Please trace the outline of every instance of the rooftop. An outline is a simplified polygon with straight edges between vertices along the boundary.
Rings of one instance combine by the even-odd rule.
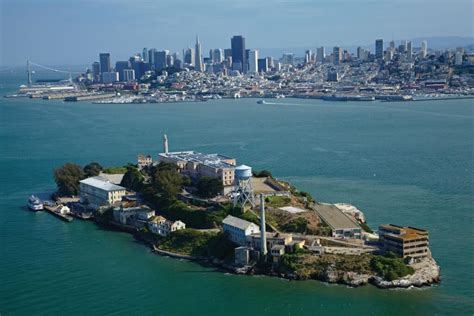
[[[101,190],[108,191],[108,192],[112,191],[127,190],[123,187],[119,186],[112,183],[107,179],[103,177],[99,176],[98,176],[87,178],[79,182],[96,188]]]
[[[235,168],[235,166],[225,161],[233,159],[233,158],[219,154],[205,154],[197,152],[191,151],[184,151],[182,152],[178,152],[160,153],[160,156],[165,157],[171,159],[184,161],[191,162],[201,163],[201,164],[215,168]]]
[[[234,216],[229,215],[223,220],[223,224],[226,224],[230,226],[236,227],[243,230],[247,229],[251,224],[255,225],[255,224]]]
[[[360,229],[360,226],[358,225],[341,211],[341,210],[334,205],[328,204],[315,204],[314,208],[323,221],[328,224],[331,228],[335,230],[342,229]]]
[[[394,233],[389,233],[389,235],[402,239],[406,240],[413,239],[421,237],[425,237],[428,236],[428,231],[426,230],[413,227],[404,227],[392,224],[384,224],[380,225],[379,230],[384,229],[390,231]]]

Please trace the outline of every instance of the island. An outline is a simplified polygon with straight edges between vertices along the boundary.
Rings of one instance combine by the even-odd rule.
[[[57,189],[53,201],[44,201],[47,205],[65,210],[66,215],[85,220],[92,220],[103,228],[131,233],[136,239],[146,243],[156,254],[191,260],[229,272],[250,275],[260,274],[295,280],[313,279],[331,283],[338,283],[356,287],[370,283],[380,288],[404,288],[428,286],[440,282],[440,269],[429,250],[429,231],[420,228],[390,224],[380,225],[376,233],[369,227],[363,212],[352,205],[343,203],[331,204],[318,201],[308,193],[299,190],[290,183],[276,178],[267,170],[257,172],[247,165],[238,165],[235,158],[219,154],[209,154],[192,151],[169,152],[168,139],[166,134],[163,138],[163,150],[155,160],[151,155],[139,154],[136,162],[123,166],[103,168],[99,163],[93,162],[83,167],[73,163],[67,163],[53,171]]]

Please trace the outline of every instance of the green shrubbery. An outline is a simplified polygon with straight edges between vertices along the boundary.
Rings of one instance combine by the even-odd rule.
[[[111,166],[113,167],[108,167],[103,170],[104,173],[111,174],[123,174],[127,172],[127,166]]]
[[[307,229],[308,221],[308,220],[303,217],[299,217],[292,220],[286,224],[282,227],[285,231],[300,233],[305,233]]]
[[[182,230],[171,233],[160,246],[161,249],[188,255],[200,257],[214,257],[222,260],[231,257],[234,251],[235,245],[228,240],[224,233],[220,232],[219,233],[203,232],[191,229],[185,229],[187,230]]]
[[[267,206],[275,207],[275,208],[287,206],[291,201],[291,200],[289,197],[285,196],[269,196],[265,198],[265,202],[269,205]]]
[[[383,256],[373,256],[370,261],[370,265],[371,269],[375,272],[381,277],[389,281],[397,279],[413,273],[414,269],[406,265],[401,258],[399,258],[394,254],[389,252]]]

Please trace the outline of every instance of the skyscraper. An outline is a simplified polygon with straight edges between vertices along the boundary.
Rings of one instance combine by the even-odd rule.
[[[142,60],[148,62],[149,60],[148,54],[148,50],[145,46],[145,48],[143,48],[142,55]]]
[[[249,58],[248,62],[249,68],[249,73],[257,73],[258,71],[258,50],[250,50],[249,53]]]
[[[384,50],[383,43],[383,39],[377,39],[375,42],[375,53],[376,59],[382,60],[384,56],[383,55],[383,48]]]
[[[195,70],[199,72],[203,72],[202,55],[201,46],[198,35],[197,37],[196,35],[195,53]]]
[[[130,65],[129,61],[117,61],[115,67],[116,72],[118,72],[119,76],[119,81],[126,81],[125,79],[124,70],[129,69],[130,69]]]
[[[406,54],[408,61],[412,61],[413,54],[412,47],[412,43],[413,42],[409,41],[406,46]]]
[[[98,62],[94,62],[92,65],[93,81],[95,82],[99,82],[100,80],[100,63]]]
[[[325,56],[325,49],[322,45],[322,47],[317,48],[317,52],[316,59],[317,62],[322,62],[320,63],[324,62]]]
[[[100,53],[99,57],[100,63],[100,72],[102,73],[111,71],[111,64],[110,57],[110,53]]]
[[[261,58],[263,59],[258,59],[258,72],[263,73],[267,72],[269,67],[268,63],[268,59],[266,58]]]
[[[422,40],[421,47],[421,51],[420,53],[422,58],[425,58],[427,55],[427,42],[425,39],[423,42]]]
[[[239,35],[234,35],[231,40],[232,58],[232,66],[233,70],[237,70],[241,72],[244,72],[246,67],[247,62],[245,56],[245,39],[243,36]]]
[[[213,63],[220,63],[222,62],[224,58],[223,54],[223,50],[218,48],[216,49],[211,50],[211,58]]]
[[[185,48],[183,52],[183,60],[185,64],[192,66],[194,66],[195,62],[195,56],[194,49],[192,48]]]
[[[160,71],[166,68],[167,68],[167,57],[169,53],[169,51],[165,50],[163,51],[159,51],[155,52],[154,61],[154,69]]]
[[[156,51],[156,50],[157,49],[153,48],[148,51],[148,62],[152,70],[153,69],[154,69],[155,64],[154,59]]]
[[[336,47],[333,48],[333,62],[335,65],[339,65],[342,59],[342,50],[341,48],[336,46]]]

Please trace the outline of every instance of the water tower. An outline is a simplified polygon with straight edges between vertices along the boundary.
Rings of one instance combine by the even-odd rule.
[[[252,183],[252,168],[248,166],[244,165],[240,165],[235,168],[235,181],[234,188],[232,192],[234,208],[239,203],[243,209],[245,204],[249,203],[253,206],[255,206],[254,195]]]

